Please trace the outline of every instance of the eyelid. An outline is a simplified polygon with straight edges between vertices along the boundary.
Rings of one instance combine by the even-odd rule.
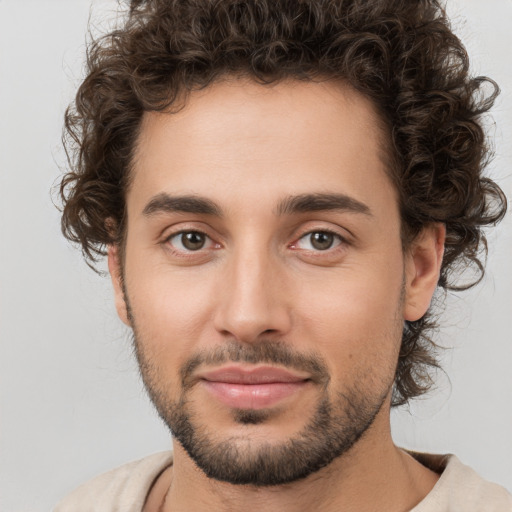
[[[163,246],[169,251],[184,257],[192,257],[197,256],[213,249],[219,249],[224,247],[224,243],[218,241],[219,237],[211,234],[208,227],[199,226],[194,223],[178,223],[172,226],[168,226],[162,233],[159,244]],[[311,225],[307,226],[303,226],[297,235],[294,236],[293,241],[286,246],[290,249],[300,251],[304,253],[311,253],[320,256],[334,253],[352,244],[351,237],[345,233],[340,233],[341,229],[332,228],[328,226]],[[206,237],[206,246],[196,250],[180,249],[172,246],[169,242],[172,238],[190,232],[200,233]],[[334,236],[338,243],[333,244],[333,246],[326,249],[303,249],[297,246],[300,240],[315,233],[328,233]]]
[[[219,243],[208,231],[210,230],[201,227],[189,225],[184,225],[181,223],[176,226],[165,229],[159,243],[161,245],[168,251],[177,256],[188,258],[198,257],[200,255],[204,255],[206,251],[221,248],[223,244]],[[207,239],[205,243],[206,246],[196,250],[189,250],[185,248],[181,249],[173,246],[169,241],[173,238],[184,234],[185,233],[198,233],[202,235]]]
[[[182,235],[189,233],[196,233],[202,235],[211,242],[215,243],[214,242],[211,237],[207,234],[201,231],[197,230],[182,230],[177,232],[176,232],[169,235],[166,239],[167,244],[171,239],[172,239],[176,238]],[[188,250],[184,250],[187,252],[198,252],[198,251],[203,249],[203,247],[201,248],[196,251]]]
[[[299,241],[306,237],[311,235],[315,233],[327,233],[332,235],[338,239],[339,243],[327,249],[323,250],[317,249],[312,249],[308,251],[312,252],[325,253],[335,250],[341,245],[347,246],[350,243],[347,237],[343,235],[336,230],[331,228],[323,227],[318,227],[316,228],[311,228],[304,231],[297,237],[294,240],[289,246],[291,249],[302,250],[296,247]],[[307,249],[301,249],[307,251]]]
[[[168,225],[160,231],[158,238],[160,242],[164,242],[176,235],[189,232],[195,232],[203,234],[213,240],[219,238],[216,231],[215,231],[207,224],[203,222],[191,221],[182,221]]]

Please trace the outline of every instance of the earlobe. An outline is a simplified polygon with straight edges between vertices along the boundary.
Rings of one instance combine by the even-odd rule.
[[[427,311],[438,282],[443,258],[446,233],[445,225],[441,223],[436,223],[425,227],[412,243],[406,255],[405,268],[405,284],[404,319],[408,321],[415,321],[420,319]]]
[[[125,324],[131,327],[131,322],[130,322],[126,304],[122,282],[122,267],[121,267],[119,251],[117,245],[110,245],[108,248],[108,266],[113,286],[114,292],[115,304],[118,315]]]

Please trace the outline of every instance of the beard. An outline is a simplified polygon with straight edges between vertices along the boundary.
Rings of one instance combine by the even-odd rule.
[[[231,341],[210,351],[197,354],[184,363],[180,369],[181,387],[179,398],[173,401],[163,386],[162,376],[166,373],[144,352],[144,343],[137,332],[131,315],[134,328],[134,343],[143,381],[150,397],[160,416],[191,459],[209,478],[239,485],[268,486],[280,485],[303,479],[323,468],[350,450],[371,426],[389,395],[393,382],[394,373],[391,369],[389,382],[378,382],[367,372],[356,379],[353,386],[347,386],[333,393],[329,392],[330,377],[324,360],[316,354],[302,354],[295,351],[288,345],[277,341],[263,340],[253,344],[243,344]],[[220,438],[214,430],[208,427],[208,421],[199,419],[190,395],[194,386],[192,375],[195,369],[203,365],[223,364],[228,362],[268,363],[310,373],[312,382],[319,388],[320,393],[313,412],[303,428],[294,435],[280,443],[252,439],[249,430],[236,436]],[[263,424],[277,413],[271,409],[255,410],[235,409],[231,411],[234,422],[244,426]]]

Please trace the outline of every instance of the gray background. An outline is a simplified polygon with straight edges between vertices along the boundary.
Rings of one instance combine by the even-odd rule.
[[[63,111],[81,78],[85,36],[89,16],[93,27],[106,28],[117,6],[113,0],[83,0],[0,0],[0,468],[0,510],[4,512],[44,511],[82,481],[122,463],[170,447],[170,437],[147,401],[132,358],[129,335],[115,316],[108,278],[97,277],[83,264],[79,252],[66,243],[59,233],[59,216],[52,204],[49,191],[64,163],[60,140]],[[490,237],[489,273],[483,284],[473,292],[448,297],[449,314],[445,314],[441,342],[451,348],[444,353],[444,366],[449,377],[439,375],[439,391],[392,416],[395,441],[405,447],[434,452],[453,452],[487,478],[498,482],[512,490],[512,214],[506,220]],[[510,198],[512,194],[512,76],[511,53],[512,0],[448,0],[457,33],[463,38],[473,59],[473,73],[490,75],[500,83],[503,92],[494,110],[496,157],[490,169]]]

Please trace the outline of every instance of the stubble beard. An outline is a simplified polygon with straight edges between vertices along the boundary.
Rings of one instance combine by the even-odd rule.
[[[312,475],[347,453],[369,430],[382,408],[389,400],[394,382],[398,356],[385,373],[387,377],[377,381],[369,371],[361,371],[350,385],[333,393],[334,398],[330,398],[329,390],[330,376],[325,361],[317,354],[302,354],[295,351],[287,344],[271,340],[263,340],[253,344],[243,344],[231,341],[207,353],[195,354],[180,368],[181,386],[180,397],[176,400],[170,399],[161,372],[144,350],[145,344],[137,327],[132,308],[124,288],[124,299],[133,331],[133,343],[142,378],[148,394],[158,413],[173,435],[196,465],[210,478],[236,485],[275,486],[294,482]],[[309,372],[321,391],[313,414],[303,428],[294,436],[280,443],[260,442],[242,435],[219,440],[209,428],[207,419],[202,422],[194,417],[193,407],[189,397],[193,386],[190,379],[193,371],[202,364],[220,364],[228,362],[266,363]],[[264,424],[273,414],[272,410],[248,410],[234,409],[232,413],[234,422],[243,425]],[[386,334],[394,338],[401,335],[403,323],[399,318],[405,295],[405,274],[395,320],[396,330]]]
[[[280,443],[254,442],[242,435],[222,440],[215,440],[213,433],[205,426],[195,422],[185,400],[168,406],[156,403],[157,397],[152,396],[152,400],[176,439],[195,463],[209,478],[237,485],[274,486],[290,483],[305,478],[327,466],[336,459],[349,451],[370,427],[386,399],[387,393],[374,404],[356,402],[346,395],[339,396],[339,402],[344,404],[336,411],[326,396],[321,398],[314,413],[303,429],[294,436]],[[263,424],[267,418],[265,412],[255,411],[233,411],[234,420],[241,424]]]
[[[175,438],[194,462],[209,478],[238,485],[271,486],[287,484],[307,477],[325,467],[339,457],[347,453],[368,430],[389,396],[393,381],[375,383],[370,375],[361,375],[356,384],[334,394],[334,399],[330,398],[328,390],[330,379],[324,362],[317,356],[296,354],[285,344],[270,340],[251,345],[246,345],[230,342],[211,353],[196,355],[181,368],[181,392],[178,400],[170,400],[168,390],[163,389],[159,371],[143,350],[144,343],[134,328],[134,344],[142,378],[148,393],[159,414]],[[209,427],[207,418],[202,420],[198,418],[190,396],[193,386],[188,385],[188,379],[194,367],[205,362],[221,363],[226,362],[266,363],[282,365],[284,360],[288,362],[285,366],[292,369],[317,368],[316,379],[320,392],[315,410],[303,428],[293,436],[279,443],[251,439],[244,427],[240,435],[222,439]],[[252,425],[263,424],[273,416],[273,410],[248,410],[234,409],[232,413],[233,421],[241,425]]]

